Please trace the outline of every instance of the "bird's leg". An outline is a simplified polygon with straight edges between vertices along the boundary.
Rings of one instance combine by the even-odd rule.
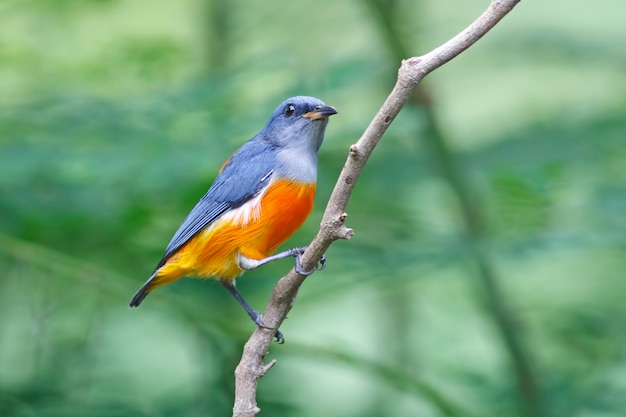
[[[320,260],[319,266],[315,266],[312,270],[307,271],[302,268],[301,256],[306,251],[307,247],[297,247],[257,260],[246,257],[240,254],[238,257],[238,265],[241,269],[246,270],[256,269],[257,268],[268,263],[288,257],[295,257],[295,270],[298,274],[306,276],[310,275],[316,271],[323,270],[326,265],[326,258],[324,254]]]
[[[228,290],[245,310],[257,326],[264,328],[270,328],[263,323],[261,313],[253,309],[245,300],[236,288],[234,283],[234,279],[233,281],[221,281],[223,286]],[[284,338],[282,333],[277,329],[274,336],[278,344],[284,343]]]

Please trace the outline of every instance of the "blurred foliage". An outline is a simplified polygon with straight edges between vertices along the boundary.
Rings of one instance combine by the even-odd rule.
[[[380,20],[361,1],[320,3],[225,1],[149,2],[145,0],[7,0],[0,5],[0,268],[0,417],[61,416],[223,416],[232,412],[233,371],[252,326],[245,314],[218,284],[186,279],[154,292],[140,310],[128,310],[127,300],[152,271],[173,231],[210,184],[228,155],[261,128],[276,104],[292,94],[316,95],[341,111],[331,121],[321,153],[316,212],[287,245],[303,245],[311,239],[345,156],[391,88],[397,66]],[[464,239],[458,201],[423,146],[424,120],[407,109],[393,124],[362,175],[349,206],[348,223],[357,233],[350,242],[336,242],[328,252],[329,268],[307,280],[283,329],[287,344],[273,347],[269,356],[280,362],[260,383],[259,403],[264,415],[337,416],[421,415],[426,416],[520,415],[512,367],[476,281],[469,255],[477,245],[490,257],[534,369],[545,416],[622,416],[626,411],[626,279],[626,93],[623,3],[609,0],[600,9],[582,1],[523,3],[473,48],[426,79],[438,117],[487,221],[486,235],[479,241]],[[404,45],[418,55],[443,42],[473,20],[487,3],[394,0],[393,17],[404,31]],[[291,267],[287,261],[246,273],[237,285],[253,306],[263,308],[275,280]]]

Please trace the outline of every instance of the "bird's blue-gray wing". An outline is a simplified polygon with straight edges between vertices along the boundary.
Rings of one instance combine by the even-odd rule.
[[[208,191],[191,211],[171,240],[157,269],[163,265],[173,254],[192,238],[227,212],[242,205],[246,202],[260,193],[268,184],[275,162],[275,153],[267,142],[260,141],[255,138],[243,145],[229,160],[218,177]]]

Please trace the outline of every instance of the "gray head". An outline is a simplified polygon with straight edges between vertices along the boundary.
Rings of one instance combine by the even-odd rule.
[[[336,109],[313,97],[303,96],[297,96],[285,100],[273,113],[265,128],[260,132],[259,136],[277,146],[305,152],[312,152],[317,153],[323,140],[324,131],[328,121],[328,117],[337,113]]]

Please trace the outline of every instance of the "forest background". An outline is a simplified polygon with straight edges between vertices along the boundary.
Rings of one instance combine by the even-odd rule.
[[[151,273],[175,229],[211,183],[224,160],[263,126],[276,105],[293,94],[315,95],[337,108],[322,146],[316,208],[307,223],[285,246],[305,245],[315,234],[324,206],[348,152],[391,89],[401,58],[424,53],[455,35],[486,7],[486,2],[420,0],[320,2],[89,0],[5,1],[0,6],[0,406],[1,417],[223,416],[232,412],[233,372],[253,325],[237,304],[217,283],[186,279],[153,293],[139,311],[127,308],[129,298]],[[348,208],[348,225],[356,230],[353,239],[330,246],[327,269],[308,278],[282,330],[288,341],[271,347],[270,356],[280,362],[260,383],[259,403],[264,415],[335,416],[622,416],[626,411],[626,93],[625,4],[608,0],[600,7],[580,0],[548,2],[523,2],[479,43],[425,79],[418,97],[393,123],[363,172]],[[262,309],[277,278],[292,266],[287,260],[244,274],[237,286],[254,307]]]

